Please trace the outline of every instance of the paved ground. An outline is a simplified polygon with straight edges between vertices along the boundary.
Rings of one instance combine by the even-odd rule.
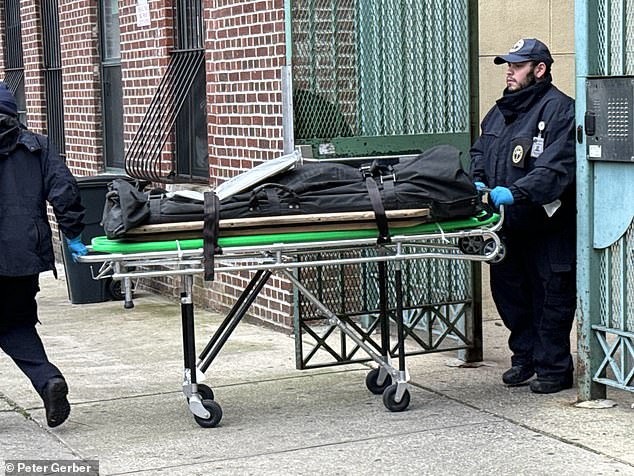
[[[208,373],[208,379],[225,414],[219,428],[203,429],[194,422],[180,390],[182,359],[179,304],[147,293],[138,296],[134,310],[124,310],[119,302],[72,306],[68,301],[65,283],[48,274],[42,276],[39,300],[42,335],[52,360],[65,372],[71,391],[72,414],[68,422],[56,429],[46,428],[41,402],[21,373],[3,353],[0,359],[0,472],[9,459],[99,459],[101,475],[372,474],[459,475],[634,475],[634,394],[610,390],[607,396],[618,404],[606,409],[575,408],[576,389],[553,395],[534,395],[525,387],[507,388],[500,384],[500,374],[508,367],[507,334],[490,305],[485,306],[485,365],[475,368],[454,367],[455,353],[426,355],[408,359],[412,399],[408,412],[390,413],[365,387],[366,366],[358,365],[315,371],[295,371],[293,337],[259,326],[241,324]],[[197,334],[201,343],[221,321],[218,315],[197,310]]]

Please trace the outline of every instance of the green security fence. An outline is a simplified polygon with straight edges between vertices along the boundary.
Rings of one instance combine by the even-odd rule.
[[[477,0],[287,0],[287,61],[291,64],[293,146],[303,146],[303,154],[319,158],[379,156],[414,153],[438,144],[453,144],[466,153],[470,145],[472,131],[478,128],[477,105]],[[429,260],[403,263],[405,323],[408,355],[449,350],[462,350],[466,360],[481,360],[481,314],[478,266],[464,260]],[[376,264],[333,265],[318,269],[310,268],[298,271],[300,281],[339,317],[357,330],[367,344],[379,350],[380,339],[378,321],[378,270]],[[296,293],[296,324],[297,366],[303,369],[368,360],[357,345],[325,320],[312,304]],[[394,289],[388,289],[388,314],[395,320]],[[369,251],[351,250],[335,257],[353,258]],[[387,264],[388,281],[392,282],[393,264]]]
[[[579,393],[581,400],[605,398],[607,386],[634,392],[634,223],[634,163],[590,160],[589,136],[580,134],[577,155],[579,231],[578,235],[579,355]],[[577,121],[581,130],[586,110],[596,108],[597,104],[586,103],[589,81],[599,82],[621,76],[634,82],[634,0],[577,0],[575,4],[576,27],[577,107]],[[624,123],[619,122],[632,140],[633,125],[631,119]],[[631,97],[623,96],[626,112],[632,109]],[[608,136],[615,124],[608,121]]]
[[[414,152],[438,143],[451,143],[466,151],[469,145],[470,118],[470,55],[476,51],[470,50],[469,21],[470,2],[466,0],[293,0],[291,4],[292,68],[295,144],[310,144],[316,156],[352,156]]]

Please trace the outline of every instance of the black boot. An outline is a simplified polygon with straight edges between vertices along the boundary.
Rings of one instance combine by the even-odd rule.
[[[564,378],[554,379],[537,378],[530,383],[530,390],[535,393],[544,394],[556,393],[566,389],[572,388],[573,384],[573,379],[572,375],[566,375]]]
[[[516,365],[507,370],[502,376],[502,379],[505,384],[511,386],[521,385],[531,378],[535,373],[533,366],[523,365]]]
[[[47,423],[49,427],[55,427],[61,425],[68,417],[70,413],[70,405],[67,399],[68,389],[66,382],[62,377],[54,377],[49,379],[42,392],[42,398],[45,406]]]

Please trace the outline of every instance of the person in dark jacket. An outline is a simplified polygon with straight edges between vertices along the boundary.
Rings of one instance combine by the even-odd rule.
[[[48,426],[55,427],[64,422],[70,413],[70,405],[67,399],[68,387],[60,370],[49,361],[35,326],[38,321],[36,295],[39,290],[39,273],[56,269],[50,229],[47,217],[47,201],[51,205],[62,233],[73,256],[84,255],[87,251],[80,238],[84,213],[75,179],[46,138],[26,130],[19,122],[15,97],[4,83],[0,83],[0,347],[28,377],[43,400]]]
[[[573,386],[573,363],[570,351],[570,334],[576,306],[575,266],[576,238],[574,101],[552,85],[551,67],[553,59],[546,44],[531,38],[518,41],[506,55],[498,56],[493,60],[498,65],[507,64],[506,89],[481,123],[481,135],[471,149],[471,175],[477,187],[491,189],[489,196],[495,206],[505,205],[505,219],[500,235],[506,250],[506,258],[490,267],[492,296],[502,320],[510,331],[509,346],[512,353],[511,366],[501,377],[506,385],[523,385],[536,374],[536,379],[530,381],[530,389],[536,393],[554,393]]]

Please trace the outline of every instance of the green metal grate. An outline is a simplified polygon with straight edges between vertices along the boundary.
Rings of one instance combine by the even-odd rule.
[[[473,344],[472,336],[465,330],[471,327],[466,323],[472,318],[471,310],[472,298],[471,264],[465,261],[429,259],[402,263],[403,279],[403,301],[407,355],[470,348]],[[300,269],[298,279],[341,319],[356,327],[366,342],[378,350],[380,346],[378,267],[376,263],[362,263],[355,265],[332,265],[319,268]],[[313,368],[341,363],[362,362],[369,359],[362,353],[357,356],[358,347],[334,325],[329,324],[327,320],[311,302],[297,294],[298,318],[296,328],[297,364],[299,368]],[[393,263],[387,263],[388,298],[387,311],[391,321],[390,329],[392,356],[396,356],[396,342],[394,338],[396,313]],[[304,259],[343,258],[347,259],[368,256],[373,251],[354,251],[308,255]],[[432,251],[417,246],[417,252]]]
[[[469,130],[469,32],[467,0],[372,0],[297,0],[292,2],[292,64],[295,144],[316,144],[315,153],[319,155],[370,155],[376,153],[402,153],[423,149],[430,134],[460,134],[448,139],[465,149],[465,135]]]
[[[596,263],[596,278],[599,298],[596,323],[592,325],[592,338],[588,340],[587,364],[592,361],[592,381],[634,392],[634,266],[634,224],[631,224],[626,233],[608,248],[594,251],[590,260]],[[588,42],[590,49],[587,60],[589,76],[634,75],[634,0],[597,0],[588,3],[590,24]],[[606,164],[596,163],[593,169],[593,175],[604,173]],[[585,394],[592,395],[592,390],[583,388]],[[595,319],[591,316],[582,316],[586,319]]]
[[[473,72],[470,66],[470,3],[466,0],[291,0],[291,7],[293,122],[295,145],[307,145],[315,157],[344,157],[411,153],[442,143],[452,144],[466,152],[470,144],[470,78]],[[404,308],[408,355],[442,350],[474,348],[472,304],[472,267],[470,263],[448,260],[421,260],[403,263]],[[300,270],[298,279],[339,317],[357,330],[365,342],[378,350],[381,341],[378,323],[378,269],[375,263]],[[368,360],[355,343],[320,315],[317,309],[298,292],[296,310],[297,365],[300,369]],[[396,311],[393,264],[387,264],[388,312],[393,322]],[[360,250],[336,255],[343,258],[354,258]]]

